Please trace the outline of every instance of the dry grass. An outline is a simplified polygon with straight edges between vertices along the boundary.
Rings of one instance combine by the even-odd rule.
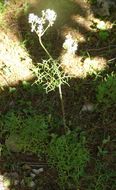
[[[18,18],[22,13],[24,10],[25,6],[24,2],[27,2],[23,0],[19,1],[21,2],[15,1],[11,1],[6,8],[7,9],[3,12],[5,13],[0,14],[0,23],[1,27],[0,34],[0,85],[1,87],[14,85],[18,83],[20,82],[18,81],[28,80],[32,78],[33,76],[31,71],[29,70],[33,67],[32,60],[29,55],[26,49],[23,44],[23,42],[21,45],[22,38],[21,33],[18,26]]]
[[[96,57],[92,58],[88,57],[89,58],[85,58],[84,62],[82,58],[82,57],[77,55],[73,56],[75,55],[69,55],[68,53],[64,53],[61,58],[61,62],[62,66],[66,73],[73,77],[81,78],[85,78],[89,75],[92,75],[94,73],[98,73],[99,71],[103,71],[107,66],[107,62],[104,58],[100,57]]]
[[[20,81],[27,80],[31,78],[32,78],[32,73],[30,70],[31,67],[32,69],[32,61],[27,52],[25,48],[21,45],[19,41],[13,41],[8,35],[1,31],[0,40],[0,85],[1,87],[11,85],[17,84]]]

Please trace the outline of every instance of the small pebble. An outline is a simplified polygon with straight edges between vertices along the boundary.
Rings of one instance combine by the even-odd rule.
[[[90,112],[94,111],[95,106],[91,103],[87,103],[85,104],[84,104],[80,112],[80,113],[83,112]]]
[[[31,169],[33,170],[31,171],[37,175],[44,171],[44,169],[42,168],[38,168],[40,169]]]

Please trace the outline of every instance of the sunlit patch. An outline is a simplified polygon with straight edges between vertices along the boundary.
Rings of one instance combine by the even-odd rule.
[[[105,21],[105,22],[98,18],[94,18],[96,17],[91,13],[86,17],[86,22],[85,19],[83,16],[79,15],[74,15],[72,16],[72,20],[77,23],[77,24],[81,29],[81,31],[84,31],[86,29],[88,31],[94,31],[94,30],[99,28],[100,26],[100,30],[102,27],[102,29],[107,30],[112,29],[113,25],[114,24],[109,21]],[[97,27],[92,27],[92,26],[96,26]]]
[[[63,53],[63,55],[61,57],[61,63],[62,67],[67,74],[73,77],[81,78],[85,78],[89,75],[96,74],[99,72],[104,70],[107,66],[107,61],[103,58],[99,57],[89,58],[89,57],[87,58],[83,61],[81,56],[75,56],[67,53]]]
[[[87,18],[86,17],[86,21],[85,22],[85,17],[84,17],[80,15],[73,15],[72,18],[73,21],[78,24],[79,28],[80,26],[82,30],[86,30],[84,29],[89,30],[90,30],[91,20]]]
[[[98,72],[104,70],[107,66],[107,62],[104,58],[100,57],[95,57],[91,59],[90,57],[88,58],[86,58],[83,64],[84,69],[86,73],[92,74],[96,72]]]
[[[33,76],[31,71],[29,70],[31,69],[33,65],[32,66],[32,61],[24,47],[17,41],[18,42],[15,42],[8,37],[9,36],[4,33],[5,32],[1,32],[0,39],[0,86],[7,86],[11,85],[16,84],[20,81],[27,80],[31,79]]]
[[[67,36],[70,31],[70,34],[74,36],[74,37],[77,41],[83,43],[81,42],[86,42],[86,39],[84,35],[80,32],[78,28],[76,30],[68,26],[69,27],[66,26],[62,28],[61,33],[62,37],[64,37],[65,39],[66,34]]]
[[[0,190],[11,190],[9,188],[10,184],[10,180],[6,178],[2,175],[0,175]]]

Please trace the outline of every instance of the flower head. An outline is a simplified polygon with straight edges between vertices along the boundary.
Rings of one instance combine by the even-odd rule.
[[[75,54],[75,53],[77,50],[78,46],[77,41],[75,41],[72,37],[70,33],[66,36],[65,42],[63,44],[63,48],[67,50],[67,52],[71,54]]]
[[[49,27],[53,25],[55,20],[56,20],[56,16],[57,16],[55,12],[53,10],[47,9],[46,10],[42,10],[42,17],[39,17],[33,13],[30,13],[29,16],[28,21],[31,25],[31,32],[35,32],[34,31],[39,35],[37,36],[42,36]],[[48,26],[46,27],[45,23],[46,25],[46,21],[49,21],[47,22]]]
[[[35,15],[32,13],[29,14],[29,20],[28,18],[29,23],[34,23],[35,22],[36,23],[37,22],[39,17]]]
[[[42,35],[44,31],[43,25],[41,23],[40,25],[38,25],[37,29],[37,33],[39,36],[43,36]]]
[[[56,20],[57,15],[56,14],[53,10],[47,9],[44,11],[43,9],[42,14],[42,16],[45,17],[45,18],[49,23],[51,27],[53,25],[55,20]]]

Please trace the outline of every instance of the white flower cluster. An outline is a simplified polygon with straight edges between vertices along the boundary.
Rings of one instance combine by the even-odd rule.
[[[44,19],[48,21],[50,26],[52,26],[53,25],[55,20],[56,20],[57,15],[56,14],[53,10],[47,9],[45,12],[43,9],[42,14],[42,18],[46,18]]]
[[[65,42],[63,44],[63,48],[66,49],[69,54],[73,54],[73,56],[76,52],[78,48],[77,40],[76,42],[72,37],[70,33],[66,36]]]
[[[39,17],[33,13],[30,13],[29,15],[29,19],[28,21],[31,25],[31,32],[35,32],[34,31],[40,36],[42,36],[48,28],[49,27],[53,25],[55,20],[56,20],[57,15],[56,14],[53,10],[47,9],[46,10],[42,10],[42,17]],[[45,22],[48,21],[47,26],[48,27],[43,26],[47,23]]]

